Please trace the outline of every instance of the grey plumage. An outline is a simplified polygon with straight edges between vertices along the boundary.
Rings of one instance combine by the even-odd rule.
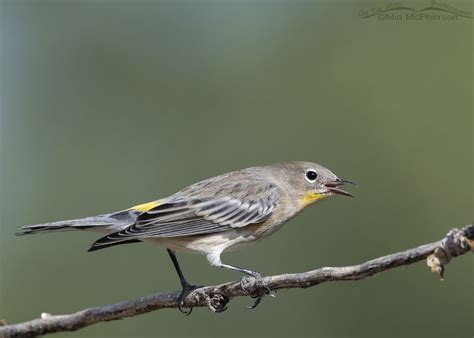
[[[336,176],[326,168],[310,162],[288,162],[275,164],[268,166],[254,167],[228,173],[198,182],[183,189],[175,194],[152,203],[153,207],[146,210],[132,208],[114,213],[71,220],[23,226],[17,235],[74,230],[88,230],[108,234],[94,242],[90,251],[96,250],[120,244],[151,239],[176,239],[223,233],[244,228],[253,224],[263,224],[262,229],[256,229],[256,238],[267,232],[290,218],[306,205],[298,202],[307,191],[312,191],[315,187],[304,180],[305,171],[311,168],[319,173],[317,188],[326,191],[324,196],[331,195],[331,189],[325,188],[322,183],[338,180]]]
[[[276,185],[254,177],[245,177],[237,181],[229,181],[223,176],[211,181],[204,181],[181,191],[170,197],[169,201],[139,215],[134,223],[122,230],[104,237],[94,243],[90,250],[96,250],[104,246],[108,246],[132,239],[165,238],[201,235],[221,232],[265,221],[272,213],[278,203],[279,193]],[[201,190],[197,190],[197,187],[207,187]]]

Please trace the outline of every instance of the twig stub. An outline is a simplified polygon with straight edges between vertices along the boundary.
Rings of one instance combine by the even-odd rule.
[[[434,251],[434,252],[427,257],[427,264],[431,269],[431,271],[437,273],[441,280],[443,280],[445,268],[452,258],[463,254],[469,251],[474,251],[474,225],[469,225],[460,230],[455,228],[450,231],[440,243],[440,244]]]

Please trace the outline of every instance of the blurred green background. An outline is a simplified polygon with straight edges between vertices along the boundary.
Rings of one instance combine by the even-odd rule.
[[[93,233],[63,233],[15,238],[16,226],[106,213],[168,195],[195,181],[240,168],[286,160],[306,160],[321,163],[342,177],[357,181],[356,198],[333,198],[310,208],[269,239],[247,250],[223,255],[223,261],[270,274],[303,271],[323,266],[349,265],[439,239],[453,226],[462,226],[473,220],[473,102],[473,19],[461,19],[454,21],[395,21],[359,18],[359,10],[385,5],[381,1],[2,1],[0,6],[1,62],[0,318],[12,323],[39,317],[40,312],[67,313],[95,305],[114,302],[148,294],[179,289],[178,279],[164,249],[146,245],[127,245],[87,254],[86,249],[99,236]],[[450,263],[443,283],[422,262],[357,282],[324,284],[310,289],[279,292],[276,299],[266,298],[255,311],[245,309],[253,300],[237,298],[223,315],[197,308],[189,318],[174,310],[164,310],[116,322],[104,323],[56,337],[173,336],[255,337],[260,336],[361,336],[452,336],[473,337],[473,255],[465,255]],[[204,257],[181,254],[179,258],[189,281],[200,285],[239,279],[239,274],[210,267]],[[472,1],[446,1],[450,5],[472,12]],[[421,9],[430,1],[412,1],[406,4]]]

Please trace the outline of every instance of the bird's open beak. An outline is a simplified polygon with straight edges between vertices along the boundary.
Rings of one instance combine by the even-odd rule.
[[[328,191],[334,194],[337,194],[347,196],[354,197],[353,195],[341,189],[337,188],[338,186],[348,184],[357,186],[355,185],[357,184],[353,182],[348,180],[340,179],[338,179],[333,182],[327,183],[325,185],[328,189]]]

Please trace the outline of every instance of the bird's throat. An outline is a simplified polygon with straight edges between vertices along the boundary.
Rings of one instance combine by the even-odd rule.
[[[312,192],[310,192],[305,194],[300,198],[299,202],[301,207],[305,207],[317,201],[326,197],[326,195]]]

